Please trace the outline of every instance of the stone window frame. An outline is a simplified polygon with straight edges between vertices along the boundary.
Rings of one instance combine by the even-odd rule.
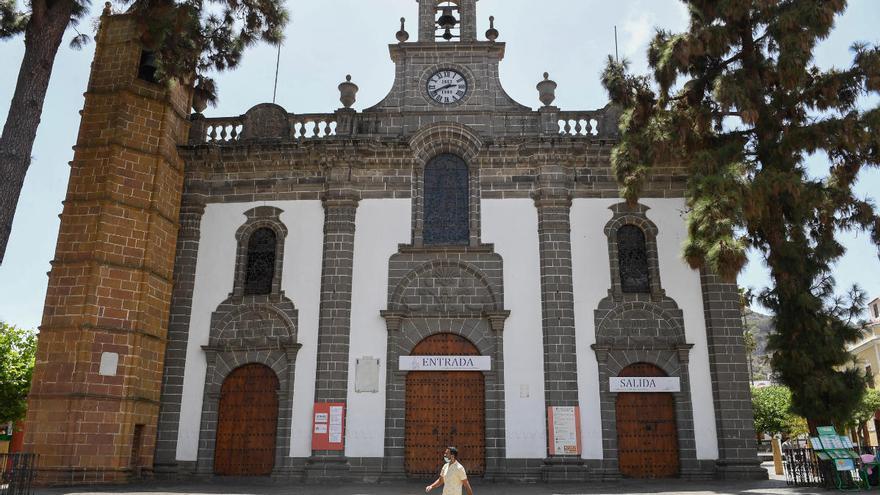
[[[259,206],[244,212],[248,220],[236,231],[237,250],[236,254],[234,284],[231,296],[245,297],[249,298],[280,294],[283,264],[284,252],[288,230],[279,218],[283,210],[270,206]],[[247,271],[248,247],[251,235],[260,228],[268,228],[274,231],[276,236],[276,251],[274,272],[270,294],[244,295],[245,283]]]
[[[648,296],[654,301],[662,300],[665,295],[660,278],[659,259],[657,241],[658,227],[645,215],[650,208],[642,204],[630,205],[624,202],[613,205],[609,208],[613,213],[612,219],[604,226],[604,232],[608,240],[608,250],[611,280],[611,287],[608,294],[615,300],[637,300]],[[646,253],[648,260],[649,292],[623,292],[620,278],[619,255],[617,234],[619,229],[626,225],[632,225],[641,229],[645,237]]]
[[[438,249],[477,247],[481,246],[481,205],[480,170],[478,156],[483,146],[483,142],[476,132],[464,125],[450,122],[445,122],[424,127],[411,138],[409,143],[415,159],[412,174],[412,246],[416,248]],[[423,236],[424,224],[424,171],[426,166],[434,157],[446,153],[456,155],[464,161],[468,168],[469,208],[469,245],[425,245]]]

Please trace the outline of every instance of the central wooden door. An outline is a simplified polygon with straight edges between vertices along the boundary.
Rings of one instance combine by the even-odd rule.
[[[460,454],[460,461],[469,474],[482,475],[485,470],[485,392],[484,377],[481,372],[435,372],[416,371],[408,373],[406,380],[405,451],[405,466],[407,474],[417,476],[437,476],[443,463],[442,455],[446,446],[456,446]],[[453,334],[438,334],[427,338],[417,345],[410,355],[479,355],[477,348],[464,338]]]
[[[278,408],[278,392],[279,384],[276,374],[269,368],[260,364],[249,364],[240,367],[230,373],[223,383],[219,402],[214,463],[214,472],[218,475],[241,476],[263,476],[270,475],[274,466]]]
[[[671,393],[618,393],[616,405],[616,421],[617,427],[619,468],[622,475],[634,478],[659,478],[674,477],[679,474],[679,453],[674,398]],[[620,372],[619,376],[658,377],[667,375],[659,368],[648,363],[638,363],[629,366]]]

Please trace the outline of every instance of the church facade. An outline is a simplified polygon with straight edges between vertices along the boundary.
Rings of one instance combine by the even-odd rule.
[[[349,80],[339,85],[344,108],[328,114],[294,114],[274,104],[258,104],[240,116],[221,118],[182,114],[183,93],[151,95],[149,81],[134,81],[138,98],[154,98],[183,131],[161,134],[155,153],[181,166],[158,183],[180,191],[168,201],[177,244],[153,248],[165,258],[167,284],[158,284],[157,336],[149,354],[132,339],[122,346],[91,349],[83,383],[105,383],[122,375],[120,394],[128,396],[151,365],[143,414],[122,407],[115,453],[87,467],[55,462],[59,473],[102,472],[102,461],[119,474],[143,468],[165,476],[277,476],[299,480],[431,478],[439,468],[444,447],[455,444],[471,475],[496,480],[598,480],[631,477],[739,478],[767,476],[757,461],[737,287],[708,272],[690,269],[679,257],[686,234],[685,178],[677,168],[655,170],[638,205],[623,203],[609,165],[620,112],[610,106],[590,111],[564,111],[552,106],[554,83],[546,76],[537,86],[543,106],[536,111],[509,98],[497,71],[506,49],[494,27],[478,40],[476,0],[419,0],[418,39],[412,42],[403,26],[389,52],[396,65],[394,86],[382,101],[360,112],[350,109],[358,88]],[[55,408],[46,389],[35,388],[30,441],[36,448]],[[125,35],[124,16],[104,16],[90,91],[94,91],[102,50]],[[50,376],[49,349],[44,347],[34,385]],[[56,297],[61,275],[50,279],[50,299]],[[91,114],[88,94],[83,126]]]

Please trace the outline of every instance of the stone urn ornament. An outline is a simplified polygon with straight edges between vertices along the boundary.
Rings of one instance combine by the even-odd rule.
[[[403,43],[408,40],[410,35],[405,29],[405,18],[401,17],[400,20],[401,26],[400,24],[400,29],[396,34],[396,38],[399,43]]]
[[[192,105],[193,110],[198,114],[202,114],[208,105],[208,99],[204,92],[197,88],[193,90]]]
[[[539,93],[539,100],[546,106],[550,106],[555,99],[555,91],[557,87],[557,83],[549,79],[549,75],[546,71],[543,75],[544,79],[538,83],[536,87]]]
[[[346,109],[350,108],[356,102],[356,94],[359,89],[357,85],[351,82],[352,76],[347,74],[345,82],[339,84],[338,88],[340,92],[340,100]]]

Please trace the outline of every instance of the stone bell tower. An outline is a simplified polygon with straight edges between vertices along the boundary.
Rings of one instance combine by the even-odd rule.
[[[476,0],[419,0],[419,42],[426,43],[441,41],[451,41],[472,42],[477,40],[476,19]]]
[[[183,179],[183,164],[176,145],[186,141],[191,92],[179,84],[157,84],[153,77],[155,70],[151,54],[141,48],[135,21],[130,15],[110,15],[109,2],[102,16],[73,161],[46,298],[27,417],[26,450],[39,454],[39,483],[50,484],[121,482],[152,468],[171,292],[173,266]]]

